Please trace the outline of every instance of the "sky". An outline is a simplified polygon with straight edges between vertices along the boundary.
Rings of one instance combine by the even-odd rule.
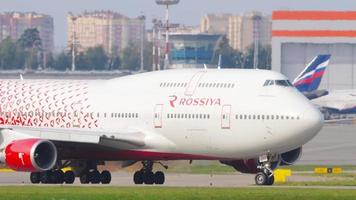
[[[165,13],[163,7],[156,5],[154,0],[0,0],[0,12],[17,11],[25,12],[30,11],[51,15],[54,19],[55,33],[55,47],[62,47],[66,45],[67,34],[66,15],[70,12],[78,14],[85,10],[91,11],[96,10],[112,10],[123,14],[129,17],[135,17],[144,14],[147,18],[147,28],[151,28],[152,24],[149,22],[154,18],[164,18]],[[356,10],[356,2],[353,0],[180,0],[179,4],[171,7],[171,20],[175,23],[181,23],[187,25],[199,25],[201,17],[208,13],[225,13],[240,14],[244,12],[255,11],[260,11],[269,14],[274,10],[294,10],[298,9],[309,10]]]

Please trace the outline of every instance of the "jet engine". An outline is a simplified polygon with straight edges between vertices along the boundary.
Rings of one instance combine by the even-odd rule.
[[[295,163],[297,161],[298,161],[302,154],[302,147],[300,147],[298,148],[281,154],[281,166],[286,165],[291,165]]]
[[[17,171],[26,171],[33,172],[44,171],[52,169],[56,163],[57,159],[57,150],[55,146],[51,141],[40,139],[33,138],[31,139],[27,139],[15,140],[6,146],[4,150],[0,154],[0,162],[4,162],[10,168]]]

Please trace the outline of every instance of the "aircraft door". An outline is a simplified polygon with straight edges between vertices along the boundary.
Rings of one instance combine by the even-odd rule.
[[[163,105],[161,104],[157,104],[154,109],[154,127],[157,128],[162,128],[162,117]]]
[[[221,118],[221,128],[224,129],[230,129],[231,119],[231,105],[223,105],[222,109]]]

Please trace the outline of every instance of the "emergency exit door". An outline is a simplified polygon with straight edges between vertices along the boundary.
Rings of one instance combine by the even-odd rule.
[[[230,129],[231,123],[231,105],[223,105],[222,109],[221,118],[221,128],[224,129]]]

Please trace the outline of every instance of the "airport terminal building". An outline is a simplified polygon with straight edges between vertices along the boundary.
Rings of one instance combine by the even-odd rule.
[[[347,12],[333,11],[274,11],[272,15],[272,70],[281,72],[287,76],[292,81],[317,54],[332,54],[329,66],[324,77],[320,87],[323,89],[349,89],[356,88],[356,12],[346,11]]]

